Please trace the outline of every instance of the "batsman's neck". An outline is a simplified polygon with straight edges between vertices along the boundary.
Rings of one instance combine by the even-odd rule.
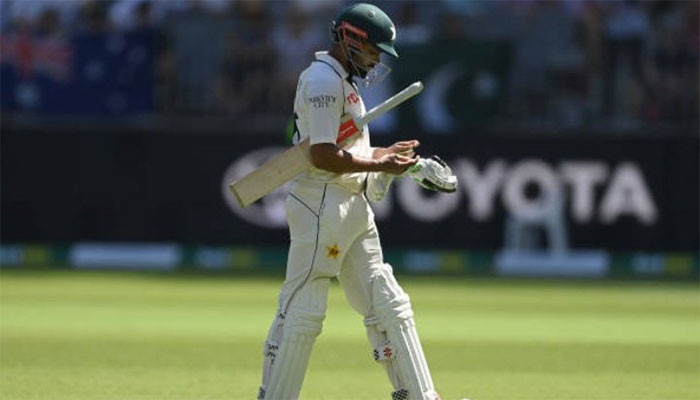
[[[352,71],[351,67],[346,57],[345,53],[341,47],[341,45],[335,42],[329,52],[329,55],[335,58],[345,69],[347,71],[352,75],[351,71]]]

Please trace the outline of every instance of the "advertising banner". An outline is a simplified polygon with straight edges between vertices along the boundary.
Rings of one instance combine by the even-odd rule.
[[[468,137],[457,133],[449,136],[422,138],[421,154],[438,154],[450,164],[460,183],[455,194],[437,194],[426,192],[408,178],[396,179],[387,199],[374,205],[383,244],[396,247],[494,250],[509,246],[575,249],[603,249],[619,251],[698,251],[698,226],[699,138],[623,138],[597,136],[544,138],[502,137]],[[135,241],[222,245],[286,245],[288,238],[283,201],[285,196],[284,187],[244,210],[238,207],[228,191],[227,184],[284,148],[276,139],[267,136],[199,134],[195,135],[146,132],[99,133],[49,132],[2,129],[2,239],[6,243],[99,241]]]

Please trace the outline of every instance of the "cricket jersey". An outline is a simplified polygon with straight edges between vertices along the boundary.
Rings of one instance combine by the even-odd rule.
[[[309,137],[311,145],[322,143],[333,143],[354,155],[366,158],[372,158],[373,149],[370,144],[367,126],[361,127],[361,131],[344,140],[348,132],[349,121],[364,114],[366,110],[356,84],[349,78],[349,74],[339,62],[325,51],[315,53],[315,59],[307,69],[302,72],[298,81],[294,105],[296,128],[295,141],[297,143]],[[300,175],[295,180],[337,184],[354,193],[358,193],[363,190],[367,173],[362,172],[338,174],[313,167]]]

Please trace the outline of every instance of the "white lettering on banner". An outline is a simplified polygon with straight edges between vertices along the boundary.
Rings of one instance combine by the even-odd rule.
[[[643,223],[647,225],[653,224],[657,219],[657,210],[643,176],[641,170],[634,164],[626,161],[617,168],[612,178],[608,189],[605,193],[601,202],[600,216],[601,220],[606,223],[613,223],[622,215],[626,214],[635,217]]]
[[[460,190],[453,194],[438,194],[425,191],[408,178],[398,179],[384,201],[372,204],[376,217],[380,220],[390,218],[397,206],[411,218],[423,222],[435,222],[448,218],[458,210],[464,197],[469,218],[477,222],[489,222],[494,215],[495,208],[501,204],[506,212],[525,218],[535,218],[565,204],[570,199],[570,211],[573,222],[583,224],[599,221],[605,224],[615,224],[623,215],[650,226],[658,221],[658,209],[639,164],[627,161],[616,165],[596,160],[566,160],[555,166],[541,159],[525,159],[510,165],[503,159],[493,159],[479,168],[473,160],[461,157],[448,161],[458,178]],[[224,174],[221,184],[221,189],[226,203],[233,212],[248,223],[267,228],[286,229],[284,204],[287,188],[281,188],[245,209],[240,208],[228,189],[229,183],[258,166],[268,158],[282,150],[278,148],[264,148],[244,155],[233,162]],[[537,196],[529,196],[526,189],[533,186],[538,188]]]
[[[411,179],[408,178],[399,180],[397,187],[397,200],[406,213],[417,220],[426,222],[437,221],[445,218],[457,210],[459,206],[460,197],[454,194],[438,193],[430,193],[424,190]]]
[[[594,161],[563,162],[560,167],[560,172],[563,180],[571,185],[571,211],[573,219],[577,222],[587,222],[592,219],[595,209],[595,186],[604,182],[608,174],[608,169],[605,163]]]
[[[548,213],[551,208],[562,202],[561,196],[561,189],[559,180],[552,169],[545,162],[538,160],[525,160],[512,167],[504,184],[503,193],[503,201],[506,208],[511,213],[519,217],[526,219],[537,219]],[[528,198],[525,191],[526,186],[530,183],[536,184],[539,189],[539,195],[535,198]]]
[[[484,172],[483,176],[480,176],[478,169],[469,159],[458,159],[454,164],[454,170],[460,181],[459,183],[467,198],[470,216],[477,221],[486,221],[493,215],[494,198],[505,174],[506,166],[505,162],[501,160],[496,160],[489,163]]]

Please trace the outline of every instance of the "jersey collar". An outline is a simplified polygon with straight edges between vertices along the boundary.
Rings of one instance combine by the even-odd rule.
[[[328,51],[319,51],[315,53],[315,58],[318,60],[323,61],[331,65],[331,66],[343,79],[347,79],[349,74],[348,73],[343,66],[339,63],[337,59],[330,55],[329,55]]]

